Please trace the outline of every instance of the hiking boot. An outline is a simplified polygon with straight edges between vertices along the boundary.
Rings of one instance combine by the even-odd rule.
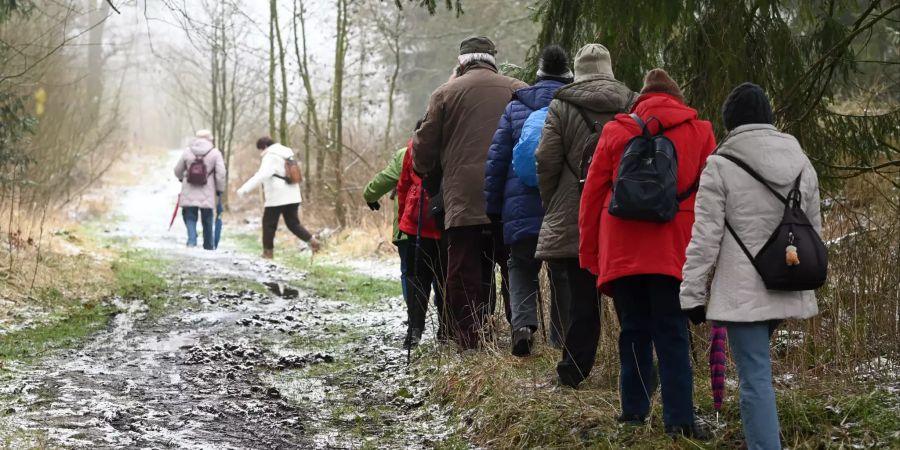
[[[532,349],[533,337],[533,333],[530,327],[521,327],[513,332],[512,339],[512,348],[511,353],[515,356],[522,357],[530,355]]]
[[[695,419],[693,424],[685,426],[680,425],[672,426],[665,426],[665,433],[673,437],[682,436],[693,439],[703,441],[708,441],[712,439],[713,435],[707,426],[701,421]]]
[[[408,350],[417,347],[421,341],[423,330],[416,328],[409,328],[406,337],[404,341],[403,348]]]
[[[321,243],[314,237],[312,237],[307,243],[307,244],[310,248],[312,253],[316,253],[320,250],[321,246]]]
[[[266,259],[273,259],[274,251],[273,249],[264,249],[261,258]]]
[[[644,426],[646,419],[644,416],[633,414],[628,415],[622,414],[616,418],[616,421],[625,425],[632,426]]]

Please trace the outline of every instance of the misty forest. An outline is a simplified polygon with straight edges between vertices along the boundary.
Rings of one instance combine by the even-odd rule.
[[[341,448],[517,449],[521,448],[754,449],[900,448],[900,2],[880,0],[0,0],[0,448]],[[668,219],[638,218],[662,202],[676,202]],[[812,271],[821,274],[814,285],[798,281]]]

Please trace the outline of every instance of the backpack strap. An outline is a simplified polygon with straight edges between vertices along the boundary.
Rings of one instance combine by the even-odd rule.
[[[787,204],[787,198],[770,186],[768,182],[760,175],[740,159],[730,155],[722,154],[717,154],[720,156],[730,161],[742,169],[763,185],[775,196],[783,203]],[[799,176],[795,182],[795,187],[799,187]]]
[[[738,236],[736,232],[726,219],[725,221],[725,225],[727,229],[743,252],[747,257],[754,268],[759,274],[760,272],[759,267],[758,267],[754,257],[746,246],[743,242]]]

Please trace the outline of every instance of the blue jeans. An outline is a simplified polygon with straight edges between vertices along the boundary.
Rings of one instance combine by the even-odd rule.
[[[653,351],[655,347],[658,363],[663,406],[663,420],[666,427],[680,426],[691,427],[694,421],[692,395],[693,383],[687,318],[681,310],[679,298],[680,281],[672,277],[663,275],[635,275],[613,280],[614,299],[621,326],[619,340],[621,401],[624,416],[646,417],[650,410],[650,401],[656,386],[656,379],[653,366]]]
[[[537,238],[520,240],[511,245],[508,262],[511,315],[511,324],[513,331],[523,327],[527,327],[534,331],[538,328],[538,298],[540,289],[538,276],[543,262],[534,258],[537,244]]]
[[[776,321],[740,322],[723,322],[719,324],[726,326],[729,344],[737,367],[740,387],[740,406],[743,429],[746,443],[749,450],[776,450],[781,448],[779,425],[775,395],[773,384],[770,354],[770,337],[777,325]]]
[[[210,208],[188,207],[182,207],[182,214],[187,231],[187,247],[197,247],[197,230],[198,214],[202,223],[203,241],[203,248],[209,250],[214,250],[213,231],[213,210]]]

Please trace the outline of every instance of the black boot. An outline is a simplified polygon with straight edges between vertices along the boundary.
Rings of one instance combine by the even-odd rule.
[[[511,353],[515,356],[523,357],[530,355],[532,349],[533,339],[533,332],[530,327],[521,327],[513,332],[512,339],[512,348]]]

